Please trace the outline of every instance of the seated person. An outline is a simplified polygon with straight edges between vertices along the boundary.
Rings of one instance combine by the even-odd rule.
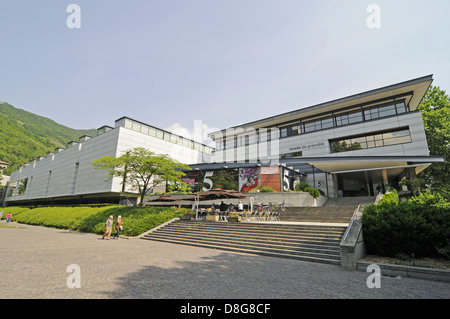
[[[222,201],[219,207],[220,211],[226,211],[228,209],[228,205],[226,204]]]

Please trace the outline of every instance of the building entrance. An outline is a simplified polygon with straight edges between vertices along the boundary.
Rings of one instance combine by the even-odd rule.
[[[403,168],[392,168],[356,171],[344,173],[337,173],[336,175],[338,195],[344,197],[367,196],[376,196],[379,192],[384,193],[388,187],[399,189],[399,181],[404,177],[409,178],[416,178],[415,167],[405,167]]]

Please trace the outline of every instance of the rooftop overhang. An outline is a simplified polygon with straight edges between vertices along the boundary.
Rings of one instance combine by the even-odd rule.
[[[370,105],[385,102],[396,99],[404,99],[412,112],[417,109],[433,80],[432,75],[422,77],[377,89],[376,89],[327,102],[281,114],[255,121],[239,125],[226,129],[208,134],[212,139],[216,135],[221,136],[225,136],[227,130],[233,130],[239,128],[244,129],[252,128],[256,129],[264,127],[270,128],[282,123],[292,121],[303,118],[311,118],[329,113],[329,114],[360,105]]]
[[[192,169],[184,170],[180,170],[183,171],[187,171],[198,170],[205,171],[210,170],[231,169],[247,168],[262,167],[267,167],[272,165],[266,163],[262,163],[258,161],[259,162],[247,163],[239,163],[241,162],[233,163],[225,163],[227,162],[219,163],[207,163],[188,165]]]
[[[282,163],[289,167],[293,167],[306,164],[311,165],[324,172],[333,174],[357,172],[368,171],[402,169],[410,167],[416,167],[416,173],[420,173],[424,169],[433,163],[440,163],[445,162],[445,156],[365,156],[363,157],[316,157],[292,159]]]

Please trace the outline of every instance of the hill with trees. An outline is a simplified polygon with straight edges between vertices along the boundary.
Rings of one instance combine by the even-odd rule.
[[[34,114],[21,109],[16,108],[8,103],[0,102],[0,160],[10,164],[8,168],[4,171],[4,175],[9,175],[13,171],[17,170],[19,166],[28,162],[40,156],[45,156],[49,151],[53,151],[58,147],[66,147],[67,143],[72,140],[76,140],[83,135],[96,136],[96,129],[84,130],[73,129],[57,123],[51,119]]]

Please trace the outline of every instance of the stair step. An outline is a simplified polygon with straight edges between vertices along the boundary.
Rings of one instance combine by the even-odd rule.
[[[319,237],[321,236],[329,238],[336,238],[342,236],[346,229],[338,230],[331,229],[328,231],[323,230],[305,229],[292,229],[282,230],[284,229],[275,230],[268,228],[248,228],[214,227],[210,227],[207,225],[178,225],[169,225],[164,227],[164,229],[183,230],[192,230],[199,231],[206,230],[218,232],[224,232],[228,233],[232,232],[233,234],[245,232],[247,234],[266,234],[275,233],[279,235],[294,236],[298,235]]]
[[[167,239],[163,237],[150,237],[146,236],[142,238],[152,240],[166,242],[168,243],[181,244],[201,247],[218,249],[232,251],[241,253],[245,253],[261,255],[282,258],[294,259],[298,260],[331,264],[340,265],[340,260],[336,259],[320,257],[309,256],[304,254],[290,254],[285,251],[266,251],[250,249],[249,248],[224,246],[214,245],[206,243],[198,243],[194,244],[181,240],[177,240]]]
[[[202,240],[209,241],[218,241],[226,243],[238,243],[244,245],[254,245],[278,247],[282,248],[291,249],[320,250],[324,250],[332,252],[339,252],[339,247],[338,243],[332,244],[321,241],[282,241],[270,238],[262,239],[239,237],[231,238],[223,235],[211,234],[197,234],[193,233],[191,237],[184,234],[169,232],[159,231],[156,235],[169,237],[172,238],[178,238],[193,239],[196,241]]]
[[[336,264],[340,264],[340,249],[339,244],[346,227],[342,226],[322,225],[308,225],[273,223],[249,223],[243,222],[235,223],[199,221],[185,221],[177,220],[143,236],[142,239],[219,249],[277,257],[290,258],[301,260]]]
[[[191,235],[217,236],[221,235],[225,238],[263,238],[270,238],[273,240],[298,241],[306,240],[319,242],[336,243],[340,242],[341,236],[326,237],[322,237],[311,235],[286,235],[275,233],[259,233],[237,232],[232,233],[224,231],[199,230],[173,229],[164,227],[158,230],[158,232],[185,234],[186,236]]]
[[[178,221],[170,224],[170,226],[191,227],[199,228],[203,227],[207,227],[213,229],[223,229],[232,230],[230,229],[251,230],[278,231],[283,232],[311,231],[313,231],[317,233],[324,232],[328,233],[332,232],[339,233],[344,232],[347,226],[330,226],[308,225],[301,225],[297,224],[293,225],[285,224],[265,223],[241,222],[237,223],[217,222],[206,222],[186,221],[182,222]]]

